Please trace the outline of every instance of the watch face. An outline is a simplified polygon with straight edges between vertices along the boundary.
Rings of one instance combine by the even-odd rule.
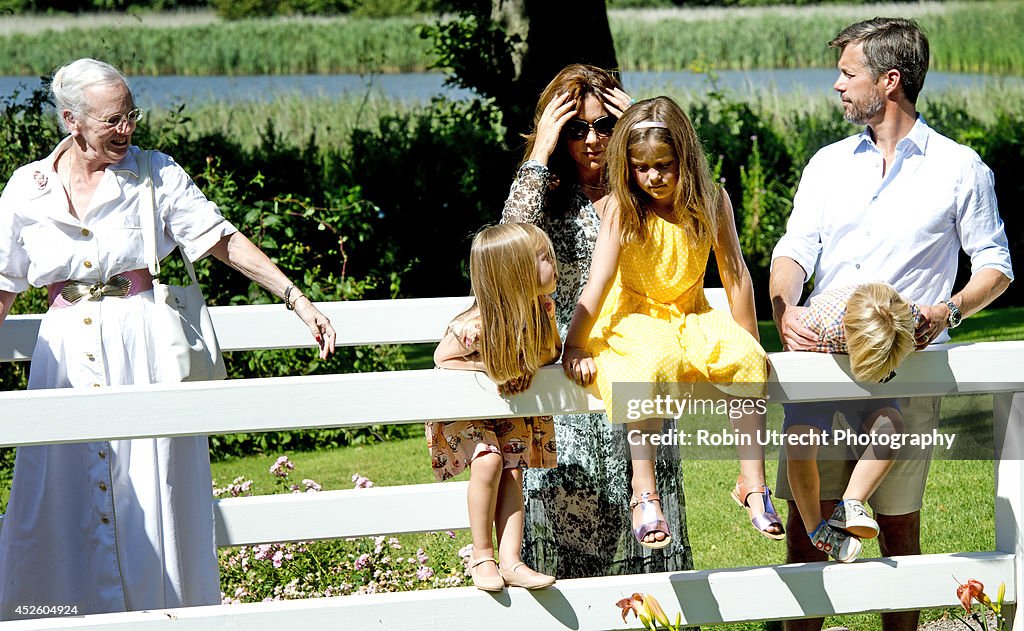
[[[948,318],[948,328],[956,328],[962,321],[962,315],[960,311],[952,301],[947,301],[946,304],[950,311]]]

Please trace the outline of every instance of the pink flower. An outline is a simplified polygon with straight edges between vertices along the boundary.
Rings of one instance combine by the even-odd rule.
[[[424,581],[431,579],[434,575],[434,571],[431,567],[427,566],[420,566],[417,570],[416,576],[419,580]]]
[[[314,480],[310,479],[303,479],[303,483],[306,492],[317,492],[322,491],[322,486]]]
[[[372,488],[375,484],[370,480],[360,475],[359,473],[353,474],[351,479],[354,484],[354,488]]]
[[[269,472],[278,477],[283,479],[288,477],[290,471],[294,469],[294,464],[290,462],[287,456],[280,456],[275,463],[275,464],[270,467]]]
[[[370,555],[365,553],[356,559],[354,566],[356,570],[361,570],[365,568],[370,560]]]
[[[284,554],[281,550],[277,550],[272,557],[272,561],[275,568],[279,568],[282,567],[283,563]]]

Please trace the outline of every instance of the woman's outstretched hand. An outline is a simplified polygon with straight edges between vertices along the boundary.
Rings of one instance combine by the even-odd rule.
[[[580,386],[588,386],[592,384],[596,376],[596,364],[591,355],[582,349],[578,348],[566,348],[563,355],[562,360],[563,369],[567,377],[568,377]]]
[[[319,347],[319,355],[321,359],[325,359],[335,351],[336,332],[329,320],[306,296],[301,296],[307,300],[296,299],[295,312],[308,327]]]
[[[634,102],[628,93],[618,88],[614,88],[610,90],[602,90],[601,97],[605,107],[609,112],[617,118],[621,118],[625,110],[629,108]]]
[[[529,158],[547,166],[548,160],[557,148],[562,128],[576,113],[574,100],[570,98],[568,93],[563,93],[555,96],[545,107],[537,124],[534,147]]]

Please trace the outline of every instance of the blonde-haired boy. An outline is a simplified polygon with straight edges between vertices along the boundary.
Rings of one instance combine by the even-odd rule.
[[[863,382],[886,382],[894,377],[896,368],[915,349],[914,332],[921,314],[918,306],[899,295],[893,287],[883,283],[870,283],[823,292],[811,300],[800,321],[818,336],[815,352],[848,353],[854,378]],[[886,449],[871,447],[863,453],[854,468],[842,500],[828,520],[821,515],[816,441],[803,441],[810,444],[787,447],[788,480],[808,535],[816,547],[841,562],[852,562],[860,552],[862,539],[878,536],[878,523],[867,514],[864,504],[884,478],[893,464],[892,455]],[[829,433],[836,413],[841,413],[851,428],[863,433],[901,433],[902,421],[898,403],[894,398],[786,404],[784,430],[788,433]]]

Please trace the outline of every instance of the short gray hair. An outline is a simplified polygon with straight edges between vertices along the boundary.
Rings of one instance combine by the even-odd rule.
[[[82,58],[64,65],[55,72],[50,87],[57,111],[58,122],[62,131],[66,133],[69,131],[61,113],[65,110],[69,110],[77,115],[84,113],[87,107],[84,91],[91,86],[121,83],[130,91],[130,87],[127,80],[122,73],[108,63],[89,58]]]
[[[910,19],[878,17],[854,24],[845,28],[828,45],[843,50],[849,45],[861,43],[868,67],[875,79],[892,69],[899,71],[904,92],[910,102],[915,103],[923,86],[929,63],[929,44],[926,36],[917,22]]]

